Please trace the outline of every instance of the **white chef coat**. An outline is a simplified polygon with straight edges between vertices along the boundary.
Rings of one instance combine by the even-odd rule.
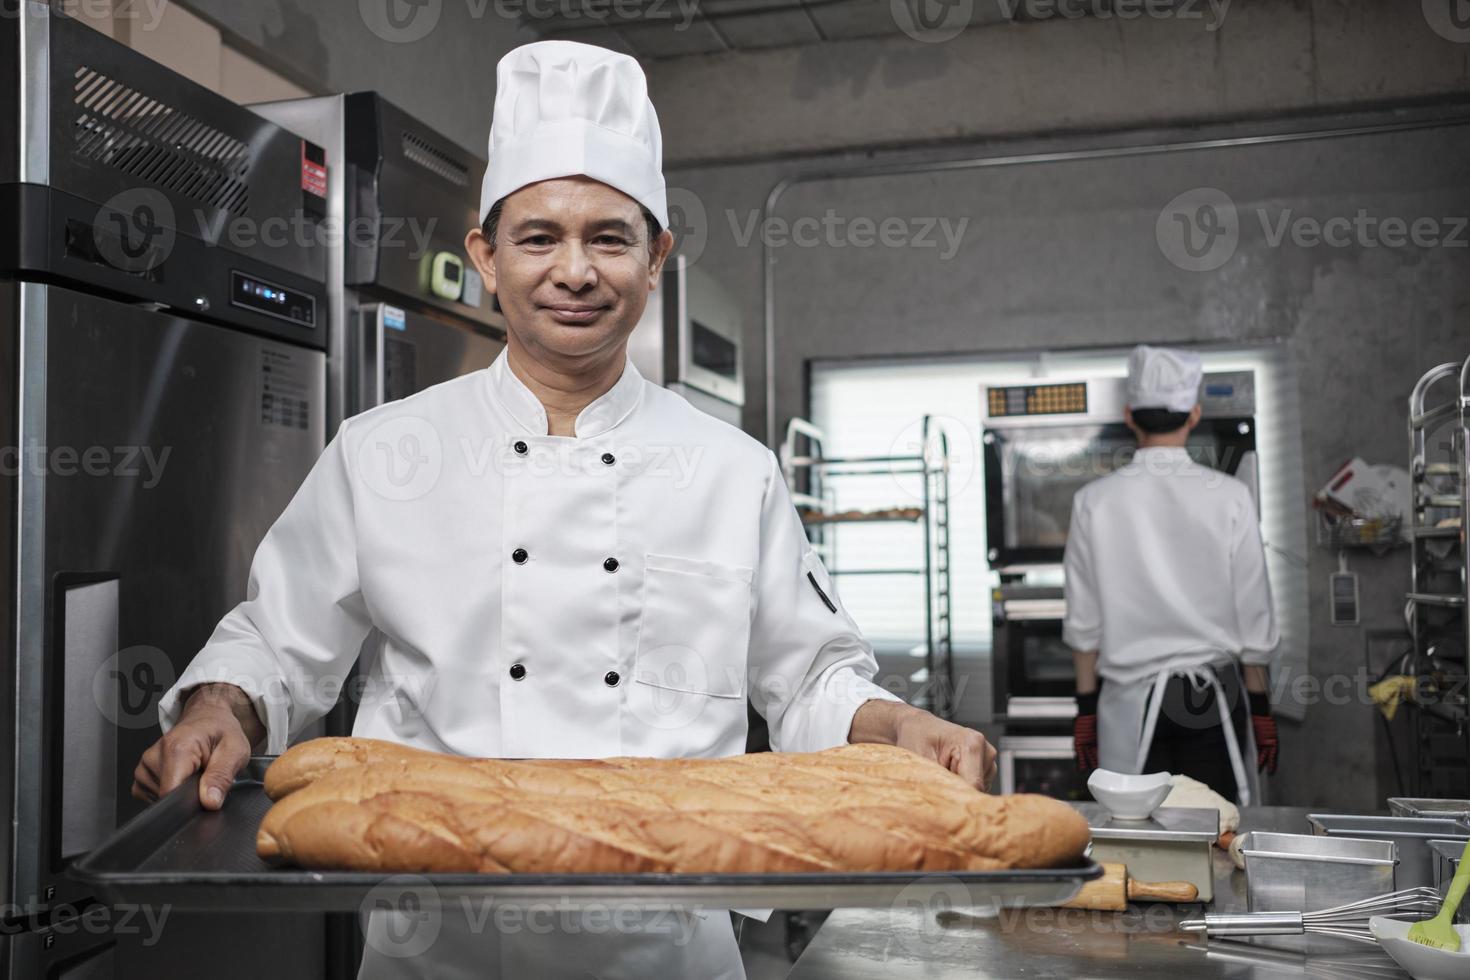
[[[1279,642],[1259,522],[1249,489],[1235,478],[1193,462],[1184,448],[1140,448],[1133,460],[1113,473],[1088,484],[1075,494],[1065,556],[1065,616],[1062,639],[1073,649],[1099,651],[1098,671],[1107,682],[1131,683],[1153,675],[1166,662],[1189,667],[1236,657],[1243,664],[1268,664]]]
[[[159,707],[165,730],[179,720],[181,692],[205,682],[235,683],[251,697],[268,730],[266,752],[274,754],[327,710],[371,630],[353,733],[470,757],[719,757],[744,752],[747,695],[768,724],[777,751],[814,751],[845,743],[854,711],[868,699],[900,700],[871,682],[877,663],[805,535],[774,456],[765,446],[644,378],[627,359],[618,382],[577,416],[574,437],[550,436],[544,407],[512,371],[503,352],[490,367],[346,420],[255,554],[245,600],[227,615]],[[516,967],[550,949],[558,968],[538,967],[538,977],[647,975],[651,943],[681,975],[742,976],[727,913],[717,912],[675,954],[666,936],[618,934],[596,943],[482,929],[479,962],[465,963],[468,947],[445,933],[421,965],[436,977],[516,977]],[[362,976],[403,976],[405,962],[378,957],[370,942]]]

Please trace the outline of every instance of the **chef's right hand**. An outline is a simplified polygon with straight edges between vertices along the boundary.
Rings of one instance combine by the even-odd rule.
[[[219,810],[237,774],[250,759],[252,743],[260,740],[265,731],[248,696],[240,688],[225,684],[207,684],[190,691],[179,722],[144,753],[135,773],[132,795],[149,803],[170,792],[196,772],[202,772],[199,784],[200,802],[206,809]]]
[[[1099,768],[1097,714],[1098,693],[1094,691],[1087,694],[1076,694],[1077,712],[1073,730],[1074,752],[1079,772],[1089,772]]]

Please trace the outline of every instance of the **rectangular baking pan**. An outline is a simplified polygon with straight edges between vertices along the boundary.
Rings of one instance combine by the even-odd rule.
[[[843,907],[887,907],[896,904],[1004,907],[1055,904],[1071,899],[1085,882],[1102,876],[1102,867],[1091,861],[1060,869],[998,871],[669,874],[398,874],[273,868],[255,854],[256,830],[271,804],[260,781],[272,758],[258,756],[242,771],[220,812],[205,811],[198,801],[198,779],[194,777],[134,818],[70,868],[70,875],[96,889],[98,899],[111,903],[166,904],[180,911],[357,911],[396,906],[405,899],[427,906],[490,898],[502,905],[553,903],[558,907],[631,906],[644,909],[706,909],[729,908],[828,909]]]

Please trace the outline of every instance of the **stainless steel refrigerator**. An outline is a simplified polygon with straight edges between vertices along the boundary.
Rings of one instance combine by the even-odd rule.
[[[158,737],[157,701],[230,608],[243,599],[253,551],[323,449],[326,436],[325,257],[314,236],[325,215],[321,150],[37,2],[9,6],[0,22],[0,72],[6,75],[0,107],[0,213],[13,215],[0,239],[0,372],[8,381],[0,407],[0,619],[3,626],[0,720],[10,751],[0,754],[6,820],[0,823],[0,880],[8,913],[0,938],[0,976],[17,978],[318,977],[325,971],[321,916],[204,916],[103,906],[65,874],[67,865],[142,807],[128,793],[141,752]],[[278,218],[285,235],[260,234]]]

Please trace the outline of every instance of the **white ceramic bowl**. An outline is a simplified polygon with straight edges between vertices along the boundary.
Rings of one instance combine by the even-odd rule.
[[[1454,928],[1461,938],[1461,952],[1452,952],[1421,945],[1406,938],[1413,923],[1374,915],[1369,921],[1370,930],[1387,954],[1416,980],[1463,980],[1470,975],[1470,925],[1456,924]]]
[[[1095,799],[1116,818],[1128,820],[1145,820],[1161,805],[1172,789],[1172,776],[1166,772],[1136,775],[1098,769],[1088,778],[1088,787]]]

